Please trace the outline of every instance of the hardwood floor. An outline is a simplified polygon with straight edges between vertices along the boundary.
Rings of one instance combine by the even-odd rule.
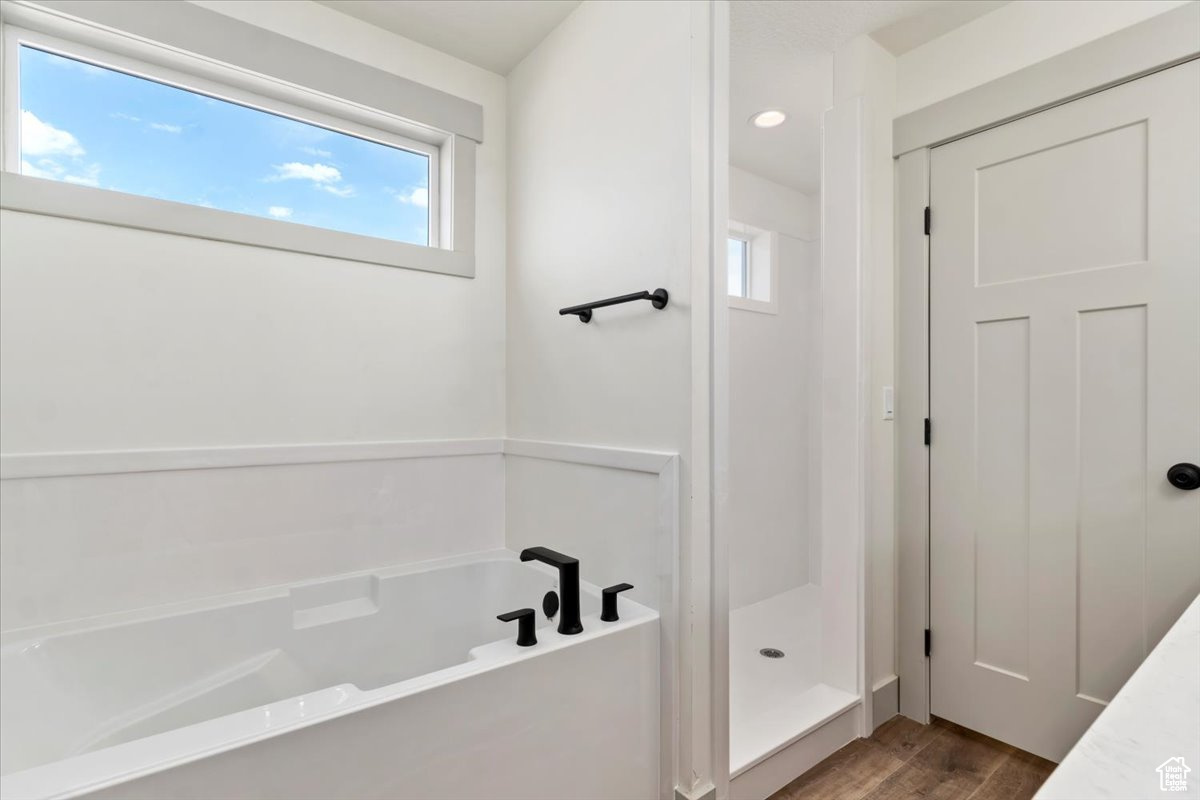
[[[1056,764],[938,718],[929,726],[898,716],[881,726],[870,738],[853,741],[774,794],[768,800],[904,800],[920,798],[938,800],[1029,800],[1054,768]]]

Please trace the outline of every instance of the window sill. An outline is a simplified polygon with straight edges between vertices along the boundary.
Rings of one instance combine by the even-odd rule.
[[[262,218],[186,204],[4,172],[0,174],[0,208],[38,214],[328,257],[332,258],[467,277],[474,277],[474,249],[440,249]]]
[[[778,313],[777,303],[773,301],[765,301],[747,298],[728,296],[728,307],[733,310],[747,311],[766,314],[777,315]]]

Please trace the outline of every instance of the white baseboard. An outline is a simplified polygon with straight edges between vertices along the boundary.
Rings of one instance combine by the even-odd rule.
[[[709,784],[689,794],[679,787],[676,787],[674,793],[674,800],[716,800],[716,787]]]
[[[875,729],[899,713],[899,692],[898,677],[893,674],[875,683],[872,694],[873,725]]]
[[[739,774],[730,783],[730,800],[763,800],[859,736],[861,713],[861,703],[855,704],[781,751]]]

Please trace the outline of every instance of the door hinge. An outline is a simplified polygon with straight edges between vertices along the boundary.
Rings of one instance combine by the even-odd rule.
[[[929,446],[931,442],[931,420],[928,418],[924,418],[924,426],[923,439],[924,445]]]
[[[924,651],[925,657],[930,657],[931,653],[931,632],[928,628],[924,630]]]
[[[924,210],[924,235],[930,235],[931,231],[931,208],[927,205]]]

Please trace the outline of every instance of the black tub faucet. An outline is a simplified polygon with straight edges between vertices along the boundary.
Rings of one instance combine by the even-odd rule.
[[[561,599],[560,621],[557,629],[560,634],[569,635],[580,634],[583,630],[580,619],[579,560],[544,547],[531,547],[523,550],[520,554],[521,562],[538,561],[558,569],[559,577],[559,592]]]

